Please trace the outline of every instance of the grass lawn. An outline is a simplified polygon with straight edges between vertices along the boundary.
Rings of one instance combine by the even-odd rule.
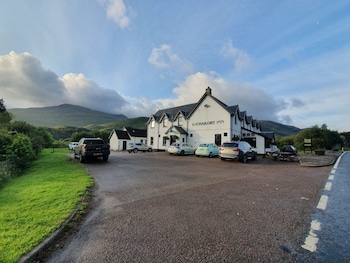
[[[25,172],[22,176],[15,178],[5,184],[0,190],[0,263],[14,262],[18,261],[23,255],[27,253],[61,225],[69,216],[85,193],[86,189],[93,185],[93,180],[82,165],[67,156],[68,149],[56,149],[52,154],[52,149],[45,149],[40,154],[38,159],[34,162],[32,167]]]

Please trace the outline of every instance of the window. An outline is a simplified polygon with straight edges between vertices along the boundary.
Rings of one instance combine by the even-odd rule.
[[[166,118],[164,118],[163,123],[163,127],[167,127],[168,123],[168,119]]]
[[[153,137],[150,137],[150,145],[153,145],[154,139]]]
[[[151,128],[154,128],[155,126],[155,120],[152,120],[151,123]]]
[[[163,137],[163,146],[166,146],[167,140],[168,138],[167,137]]]
[[[182,138],[182,142],[184,143],[185,142],[185,138]]]
[[[180,116],[178,118],[178,124],[179,126],[183,126],[183,118],[184,117]]]
[[[227,132],[225,132],[224,134],[225,138],[227,136]]]

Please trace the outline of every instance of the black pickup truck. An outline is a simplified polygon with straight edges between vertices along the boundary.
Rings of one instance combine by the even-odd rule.
[[[110,151],[110,146],[103,141],[103,139],[99,138],[81,138],[78,143],[78,144],[74,149],[74,158],[79,158],[80,162],[84,162],[88,159],[98,158],[102,158],[104,160],[102,161],[107,161],[109,157]]]

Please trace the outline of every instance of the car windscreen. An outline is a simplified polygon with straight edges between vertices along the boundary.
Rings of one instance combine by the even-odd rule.
[[[208,147],[208,144],[200,144],[199,147]]]
[[[86,140],[84,143],[88,145],[91,145],[104,144],[103,140]]]

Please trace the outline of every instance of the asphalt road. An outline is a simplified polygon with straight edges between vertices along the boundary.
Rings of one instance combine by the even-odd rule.
[[[299,261],[302,262],[350,262],[350,219],[349,215],[350,211],[350,177],[349,173],[350,167],[350,152],[343,154],[338,160],[331,171],[328,177],[318,202],[311,217],[310,232],[303,246],[309,253],[305,253],[299,257]]]
[[[310,219],[333,167],[304,167],[295,162],[259,158],[246,164],[235,161],[222,161],[218,158],[209,158],[190,156],[171,156],[163,152],[139,153],[113,152],[107,164],[102,161],[84,164],[95,179],[93,209],[82,223],[79,231],[68,239],[63,247],[59,248],[50,258],[48,262],[196,262],[297,262],[304,255],[311,253],[302,247],[310,229]]]

